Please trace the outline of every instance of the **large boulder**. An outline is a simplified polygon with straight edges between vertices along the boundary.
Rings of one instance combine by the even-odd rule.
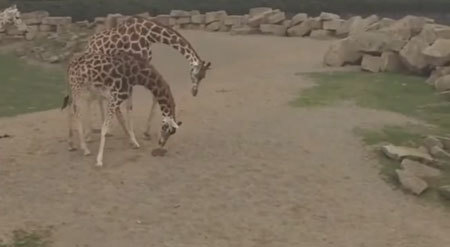
[[[243,24],[243,16],[237,15],[230,15],[226,17],[225,20],[224,24],[230,26],[239,26]]]
[[[429,68],[427,59],[423,53],[423,51],[428,47],[428,43],[419,37],[414,37],[406,44],[400,52],[400,55],[403,62],[410,71],[418,74],[422,74],[426,73]]]
[[[423,17],[420,17],[409,15],[395,22],[388,27],[380,29],[380,31],[382,31],[394,36],[400,38],[404,40],[408,40],[413,37],[419,34],[420,33],[427,22],[427,19]]]
[[[439,190],[439,193],[444,199],[449,200],[450,200],[450,185],[447,185],[439,187],[438,192]]]
[[[390,51],[387,51],[382,53],[381,58],[381,64],[380,71],[383,72],[400,72],[404,71],[404,70],[403,64],[398,53]]]
[[[435,89],[440,92],[447,91],[449,91],[450,89],[450,75],[446,75],[437,79],[434,84]]]
[[[419,148],[415,148],[399,146],[391,145],[384,145],[381,150],[388,157],[394,160],[400,161],[404,159],[405,158],[426,163],[431,163],[435,160],[434,159],[428,152],[423,150]]]
[[[37,25],[42,23],[42,19],[49,16],[49,12],[45,11],[32,11],[34,12],[23,13],[21,14],[21,18],[25,24],[30,25]]]
[[[321,29],[321,22],[316,18],[310,18],[306,20],[297,25],[290,27],[287,32],[289,36],[305,36],[309,34],[312,30],[316,30]]]
[[[330,66],[336,67],[339,66],[343,66],[347,64],[358,64],[362,57],[362,54],[355,50],[349,38],[339,40],[330,45],[324,56],[324,64]]]
[[[205,23],[208,24],[212,23],[213,22],[219,21],[223,23],[227,15],[227,12],[222,10],[222,11],[207,12],[205,15]]]
[[[197,15],[192,15],[191,18],[191,23],[196,24],[204,24],[205,22],[205,15],[203,14],[199,14]]]
[[[72,17],[61,17],[53,16],[51,17],[46,17],[42,19],[42,24],[47,25],[67,25],[72,23]]]
[[[108,14],[105,21],[105,25],[107,29],[113,28],[117,26],[118,24],[118,18],[122,17],[122,15],[120,14]]]
[[[377,56],[374,56],[366,54],[365,56],[364,54],[361,65],[361,70],[375,73],[380,72],[381,68],[381,57]]]
[[[230,32],[231,35],[244,35],[255,34],[259,33],[259,29],[254,27],[247,26],[244,26],[240,27],[233,27]]]
[[[425,24],[420,34],[418,35],[420,36],[430,45],[434,43],[437,39],[450,39],[450,27],[445,25],[435,24]]]
[[[412,174],[419,178],[423,179],[434,178],[440,177],[442,175],[440,170],[428,166],[416,161],[407,159],[403,159],[401,163],[401,167],[403,170]]]
[[[274,11],[270,10],[269,11],[263,12],[253,16],[250,16],[249,20],[248,21],[248,25],[252,27],[258,27],[262,24],[264,24],[268,23],[268,17],[272,15]]]
[[[268,12],[272,12],[272,8],[266,7],[254,7],[256,8],[251,8],[249,11],[250,18],[251,17],[253,17],[262,13]]]
[[[343,22],[336,31],[336,35],[339,36],[346,36],[350,33],[350,29],[354,22],[358,22],[362,20],[362,17],[360,16],[354,16],[349,19]]]
[[[286,18],[285,13],[280,11],[276,11],[267,17],[267,20],[269,24],[279,24],[283,22]]]
[[[268,24],[262,24],[260,27],[261,32],[266,34],[270,34],[278,36],[285,36],[286,34],[286,28],[284,25]]]
[[[372,15],[363,19],[361,18],[355,18],[350,25],[349,30],[349,34],[356,34],[367,31],[372,24],[377,22],[378,20],[379,22],[379,17],[376,15]]]
[[[172,17],[177,17],[175,18],[184,17],[190,17],[191,15],[191,13],[187,11],[181,10],[171,10],[170,15]]]
[[[442,77],[446,75],[450,75],[450,66],[439,66],[434,69],[436,70],[433,70],[429,78],[428,78],[426,82],[431,85],[435,85],[436,80],[437,80]]]
[[[214,21],[216,22],[212,22],[206,25],[206,30],[212,32],[219,31],[221,29],[222,23],[219,21]]]
[[[324,21],[323,24],[323,28],[324,30],[337,31],[343,25],[345,21],[340,19],[333,19],[335,20]]]
[[[319,16],[320,20],[323,21],[327,21],[336,19],[340,19],[340,16],[336,14],[325,12],[321,12],[321,14]]]
[[[376,31],[369,32],[364,32],[351,35],[349,37],[353,44],[354,48],[358,51],[366,53],[376,54],[380,54],[385,51],[399,51],[402,49],[406,42],[383,33]]]
[[[333,32],[329,30],[314,30],[310,32],[310,37],[316,39],[329,39],[333,37]]]
[[[181,25],[187,24],[191,23],[191,17],[189,16],[185,17],[182,17],[176,18],[176,24]]]
[[[308,19],[308,15],[305,13],[301,13],[297,14],[292,17],[290,25],[293,26],[297,25],[307,20]]]
[[[428,47],[423,50],[423,54],[427,57],[427,61],[431,64],[435,66],[442,66],[448,64],[449,61],[450,63],[450,39],[437,39],[432,45]]]
[[[399,181],[403,188],[411,192],[416,195],[421,195],[424,191],[428,189],[428,185],[425,181],[420,178],[419,178],[410,172],[402,170],[396,170],[396,173]]]

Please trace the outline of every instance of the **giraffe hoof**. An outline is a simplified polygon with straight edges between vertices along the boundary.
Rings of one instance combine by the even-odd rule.
[[[92,153],[88,150],[85,150],[84,152],[84,156],[88,156]]]
[[[102,167],[103,166],[103,162],[97,162],[95,165],[95,167]]]
[[[132,148],[135,149],[139,149],[140,147],[140,146],[136,141],[135,143],[131,143]]]
[[[91,136],[87,136],[85,140],[87,144],[88,143],[92,143],[93,141]]]
[[[72,146],[71,145],[68,149],[69,152],[72,152],[77,150],[77,148]]]
[[[151,135],[147,132],[145,132],[144,135],[144,139],[149,140],[151,140]]]

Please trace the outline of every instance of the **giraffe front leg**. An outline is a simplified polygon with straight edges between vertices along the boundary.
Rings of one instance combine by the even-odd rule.
[[[82,122],[80,116],[79,109],[80,109],[76,102],[75,98],[74,97],[71,107],[73,116],[77,125],[78,133],[79,134],[80,146],[83,151],[85,156],[90,155],[91,152],[90,151],[87,146],[85,139],[85,136],[83,130]]]
[[[121,111],[119,107],[116,111],[116,115],[118,120],[124,131],[125,132],[134,148],[139,148],[140,146],[135,137],[133,131],[132,133],[132,129],[128,128],[131,126],[129,124],[127,129],[127,127],[125,123],[125,120]]]
[[[95,166],[100,167],[104,166],[103,165],[103,156],[105,144],[106,135],[110,126],[113,116],[114,111],[119,107],[114,104],[110,103],[109,102],[107,113],[101,129],[101,136],[99,149],[97,157],[97,161]]]
[[[100,111],[101,119],[102,123],[104,123],[105,117],[105,111],[103,101],[104,100],[100,98],[99,100],[98,98],[98,103]],[[112,127],[110,126],[107,133],[106,134],[107,137],[111,137],[112,136],[111,131]]]
[[[149,115],[147,122],[146,129],[144,133],[144,137],[148,140],[152,139],[151,138],[150,132],[151,124],[154,113],[154,109],[156,105],[156,99],[157,98],[153,97],[151,109]]]

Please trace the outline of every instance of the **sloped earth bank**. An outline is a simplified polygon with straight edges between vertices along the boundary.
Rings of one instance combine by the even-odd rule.
[[[148,246],[310,246],[410,247],[450,246],[450,213],[437,205],[425,202],[393,189],[380,178],[377,162],[353,133],[353,128],[407,123],[411,120],[395,114],[363,109],[347,104],[326,108],[293,108],[288,104],[300,91],[314,83],[294,73],[323,70],[321,61],[329,42],[304,39],[255,36],[238,37],[222,33],[184,32],[204,58],[212,61],[213,68],[202,85],[197,99],[190,96],[187,64],[180,55],[166,47],[156,46],[154,63],[171,84],[178,104],[178,114],[184,125],[170,141],[168,156],[155,158],[149,153],[156,145],[155,139],[149,142],[139,138],[142,149],[132,150],[116,121],[112,137],[108,138],[104,169],[94,169],[95,156],[83,157],[80,151],[71,153],[66,150],[67,123],[66,112],[55,110],[0,120],[0,130],[15,137],[0,140],[0,236],[7,236],[15,229],[52,226],[54,246],[93,246],[97,247]],[[142,135],[151,100],[150,93],[137,88],[134,117],[138,134]],[[157,136],[160,118],[156,116],[153,132]],[[98,140],[90,144],[93,153],[97,152]]]

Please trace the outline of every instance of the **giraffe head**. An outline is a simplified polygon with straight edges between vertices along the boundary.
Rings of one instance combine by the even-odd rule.
[[[27,28],[26,24],[22,21],[21,17],[20,12],[17,8],[17,7],[15,4],[8,8],[6,8],[3,12],[3,20],[1,20],[4,24],[8,23],[12,23],[17,27],[19,31],[25,31],[28,29]]]
[[[165,116],[163,119],[163,122],[161,128],[160,138],[158,142],[160,146],[160,147],[164,147],[169,137],[175,134],[177,129],[181,126],[182,122],[180,121],[177,122],[173,117],[169,116]]]
[[[204,79],[206,75],[206,71],[210,69],[211,64],[210,62],[200,61],[199,63],[191,68],[191,79],[193,84],[191,92],[193,96],[196,96],[198,92],[198,87],[202,79]]]

